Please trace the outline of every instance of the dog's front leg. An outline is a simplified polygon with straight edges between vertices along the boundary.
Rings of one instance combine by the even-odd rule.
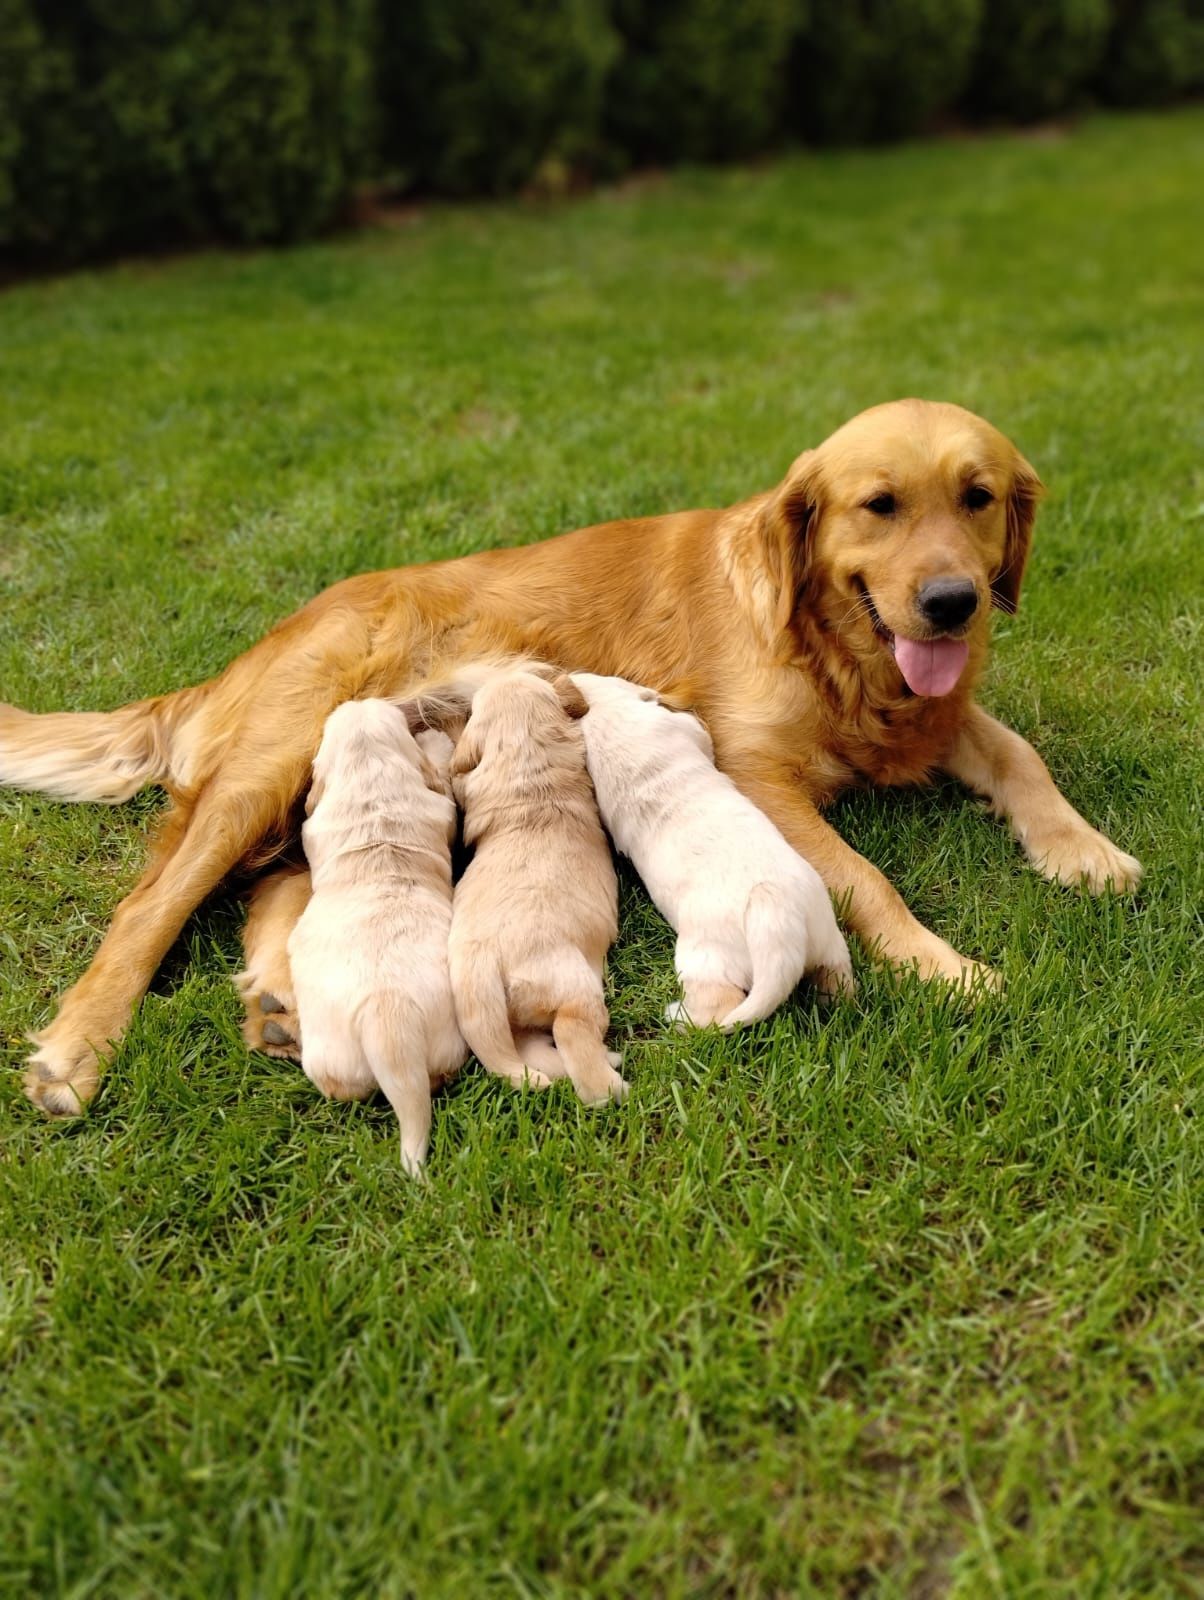
[[[1006,817],[1032,865],[1046,877],[1070,885],[1081,885],[1096,895],[1110,888],[1119,892],[1135,888],[1142,875],[1141,865],[1086,822],[1059,792],[1041,758],[1022,737],[974,706],[945,765],[950,774],[988,800],[996,813]]]
[[[724,768],[743,793],[770,818],[794,848],[815,868],[843,912],[845,920],[872,954],[897,968],[917,970],[922,978],[947,981],[963,988],[998,987],[998,977],[988,968],[964,956],[924,926],[912,914],[883,873],[852,849],[820,814],[788,771],[772,761],[761,761],[755,758],[726,761]]]

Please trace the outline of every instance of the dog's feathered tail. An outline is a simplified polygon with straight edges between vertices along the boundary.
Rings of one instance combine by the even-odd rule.
[[[803,918],[793,900],[771,883],[760,883],[751,892],[745,909],[744,930],[752,965],[753,981],[744,1001],[719,1022],[724,1031],[768,1016],[789,997],[806,971],[815,970],[817,985],[827,993],[847,992],[852,989],[851,965],[847,947],[832,913],[820,920]]]
[[[31,713],[0,703],[0,783],[73,801],[123,802],[149,783],[180,786],[187,781],[180,764],[177,735],[192,705],[191,690],[136,702],[107,713]]]

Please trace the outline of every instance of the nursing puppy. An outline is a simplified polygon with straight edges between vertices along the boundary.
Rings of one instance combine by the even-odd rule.
[[[627,1088],[604,1045],[609,1018],[603,995],[604,956],[617,934],[617,882],[586,766],[584,741],[578,721],[588,706],[566,675],[552,680],[522,668],[498,674],[479,690],[451,765],[452,783],[464,815],[464,840],[476,850],[456,889],[449,950],[452,987],[461,1031],[482,1064],[517,1086],[546,1087],[553,1076],[566,1073],[587,1105],[625,1097]]]
[[[572,674],[591,710],[582,723],[589,769],[602,819],[616,847],[633,862],[655,904],[678,933],[675,962],[684,998],[668,1012],[670,1019],[728,1029],[769,1016],[792,992],[805,973],[812,973],[818,986],[828,992],[852,989],[850,956],[821,880],[768,820],[715,766],[711,738],[695,716],[664,707],[653,690],[610,676]]]
[[[467,1054],[456,1021],[446,954],[452,911],[451,845],[457,821],[447,772],[453,743],[437,731],[411,736],[403,712],[384,700],[370,699],[341,705],[327,719],[318,751],[302,837],[312,876],[313,896],[289,938],[288,955],[300,1024],[303,1070],[323,1093],[335,1099],[360,1099],[381,1088],[398,1116],[404,1170],[417,1174],[425,1161],[431,1118],[431,1090],[459,1070]]]

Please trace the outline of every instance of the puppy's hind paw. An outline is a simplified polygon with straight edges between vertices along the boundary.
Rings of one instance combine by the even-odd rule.
[[[820,966],[815,969],[811,975],[815,992],[822,1001],[829,1002],[843,998],[852,998],[856,993],[856,986],[851,967],[842,967]]]
[[[526,1090],[541,1091],[550,1087],[553,1080],[545,1073],[526,1064],[521,1071],[501,1072],[497,1075],[504,1077],[516,1090]]]
[[[630,1094],[630,1086],[617,1071],[611,1068],[605,1077],[599,1077],[586,1083],[579,1082],[575,1085],[579,1097],[584,1105],[596,1107],[622,1103]],[[608,1056],[614,1053],[607,1052]]]
[[[666,1006],[663,1014],[665,1022],[677,1031],[684,1032],[692,1026],[691,1020],[685,1010],[684,1002],[679,1000]]]

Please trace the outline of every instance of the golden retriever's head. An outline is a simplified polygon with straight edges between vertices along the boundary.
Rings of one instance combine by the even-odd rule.
[[[992,604],[1011,612],[1016,607],[1041,485],[1034,470],[1002,434],[978,417],[954,405],[908,400],[879,406],[856,416],[818,447],[799,458],[762,513],[767,558],[782,587],[777,626],[787,628],[801,606],[866,669],[896,670],[914,694],[944,695],[956,687],[972,654],[982,659]]]

